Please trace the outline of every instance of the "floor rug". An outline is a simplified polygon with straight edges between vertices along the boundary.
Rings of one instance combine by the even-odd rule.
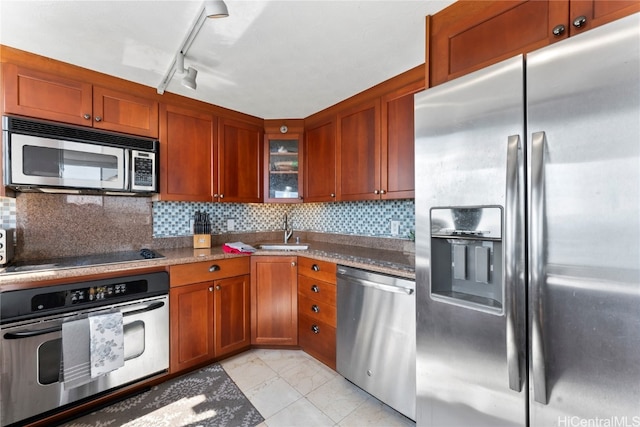
[[[63,425],[67,427],[183,427],[252,427],[265,420],[244,395],[219,364],[215,363],[200,370],[173,379],[154,387],[150,390],[76,419]]]

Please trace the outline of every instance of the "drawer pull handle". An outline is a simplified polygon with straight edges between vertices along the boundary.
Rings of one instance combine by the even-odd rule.
[[[315,313],[318,313],[320,310],[318,306],[314,304],[314,305],[311,306],[311,310]]]
[[[213,272],[220,271],[221,269],[219,265],[214,265],[216,264],[209,266],[209,272]]]
[[[311,327],[311,331],[315,334],[319,334],[320,330],[318,326],[316,325],[312,325]]]
[[[312,270],[316,272],[320,271],[320,267],[316,264],[313,264],[311,268]]]
[[[320,291],[319,287],[315,284],[311,286],[311,291],[315,293],[319,293]]]

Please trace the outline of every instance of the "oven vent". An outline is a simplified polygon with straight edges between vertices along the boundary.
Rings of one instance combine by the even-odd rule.
[[[58,139],[80,142],[130,148],[136,148],[148,151],[157,151],[157,141],[152,139],[148,139],[120,134],[105,132],[73,126],[56,124],[48,122],[5,116],[3,119],[3,129],[11,132],[38,136],[47,138]]]

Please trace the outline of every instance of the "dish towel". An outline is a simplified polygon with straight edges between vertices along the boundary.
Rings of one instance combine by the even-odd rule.
[[[222,246],[223,251],[227,253],[236,253],[251,254],[257,250],[253,247],[249,245],[239,242],[233,242],[231,243],[227,243]]]
[[[88,317],[87,318],[62,323],[62,378],[59,379],[64,385],[65,390],[81,386],[91,381],[90,354],[90,344],[89,321]]]
[[[89,316],[90,346],[91,378],[95,378],[110,372],[124,366],[124,342],[123,319],[121,311],[103,314]]]

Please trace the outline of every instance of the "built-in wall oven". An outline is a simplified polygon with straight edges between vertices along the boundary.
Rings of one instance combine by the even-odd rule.
[[[169,338],[168,275],[165,271],[130,276],[6,292],[0,294],[1,315],[2,323],[0,327],[1,342],[0,425],[22,424],[28,420],[34,420],[88,398],[167,371],[169,366]],[[89,351],[81,346],[65,348],[63,335],[72,329],[64,326],[94,316],[114,313],[121,316],[123,343],[122,366],[108,373],[86,380],[81,386],[65,382],[64,358],[74,351]]]

